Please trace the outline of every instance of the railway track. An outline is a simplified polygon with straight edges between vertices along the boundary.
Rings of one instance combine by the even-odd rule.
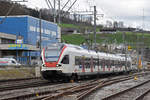
[[[11,90],[23,89],[26,88],[35,87],[47,85],[51,84],[53,84],[47,81],[48,80],[44,80],[41,78],[24,78],[20,79],[14,79],[4,80],[0,80],[0,92]]]
[[[62,97],[64,100],[69,98],[65,98],[70,96],[67,95],[73,95],[75,99],[76,100],[81,100],[89,94],[93,92],[98,89],[103,87],[109,85],[119,82],[127,80],[133,79],[133,76],[129,75],[131,76],[123,77],[119,78],[111,79],[100,80],[96,82],[93,82],[96,84],[90,83],[87,85],[82,85],[78,87],[74,87],[64,91],[56,95],[51,95],[47,97],[41,98],[39,99],[46,100],[51,100],[56,99],[60,97]]]
[[[48,82],[48,81],[43,80],[40,80],[31,82],[21,83],[23,82],[14,84],[1,85],[0,88],[0,92],[4,91],[13,90],[22,89],[26,88],[35,87],[43,86],[53,84]]]
[[[148,80],[146,81],[141,83],[130,88],[123,90],[119,92],[106,97],[101,100],[142,100],[142,99],[146,94],[150,92],[149,85],[150,87],[150,80]]]
[[[71,97],[72,99],[72,95],[74,99],[75,97],[75,100],[80,100],[84,99],[87,95],[93,92],[98,89],[102,88],[102,87],[117,83],[118,82],[129,80],[134,78],[133,77],[136,75],[139,77],[147,74],[148,73],[143,73],[141,74],[135,74],[122,77],[103,79],[96,80],[90,81],[86,83],[80,83],[77,85],[71,85],[67,87],[66,87],[62,84],[60,85],[64,87],[62,87],[57,89],[51,90],[47,90],[49,89],[42,91],[38,91],[35,95],[35,91],[34,93],[29,93],[15,96],[11,97],[7,97],[6,99],[9,100],[16,100],[16,99],[20,100],[24,100],[26,97],[26,99],[41,100],[41,99],[46,100],[51,100],[61,98]],[[58,86],[53,86],[55,87],[51,87],[53,88],[60,87]],[[2,100],[5,100],[5,97],[4,99]]]
[[[39,99],[46,100],[51,100],[60,98],[60,97],[64,99],[62,100],[68,99],[68,97],[73,98],[72,97],[76,100],[81,100],[87,96],[89,94],[93,92],[98,89],[103,87],[109,85],[119,82],[127,80],[133,79],[134,76],[130,75],[126,77],[122,77],[111,79],[97,80],[99,81],[93,82],[96,84],[90,83],[88,84],[84,86],[85,85],[82,85],[78,87],[74,87],[59,93],[56,95],[51,95],[46,97],[42,97]],[[135,74],[141,76],[144,74],[140,75],[142,74]],[[70,96],[71,94],[71,97]]]
[[[150,89],[147,90],[138,96],[137,96],[135,100],[143,100],[145,96],[149,93],[150,93]]]
[[[24,78],[14,79],[10,79],[0,80],[0,84],[6,82],[12,82],[23,81],[36,79],[42,79],[39,77],[35,77],[31,78]]]
[[[53,84],[52,86],[52,84],[48,86],[43,87],[39,87],[35,89],[30,89],[30,88],[26,90],[24,89],[16,91],[13,91],[17,93],[12,94],[14,95],[1,97],[1,100],[17,100],[15,99],[20,100],[28,99],[31,98],[29,99],[33,98],[34,99],[41,98],[40,96],[46,95],[52,93],[57,93],[59,91],[63,91],[70,88],[75,87],[81,84],[85,84],[84,83],[80,83],[76,84],[75,83],[71,83],[57,84],[55,82],[56,85]],[[11,92],[9,93],[8,91],[7,93],[3,93],[1,94],[0,92],[0,96],[11,94],[13,93]],[[92,82],[93,80],[92,81],[88,81],[88,82]],[[22,91],[22,94],[17,94],[20,93],[21,93]],[[68,84],[67,85],[67,86],[64,85]]]

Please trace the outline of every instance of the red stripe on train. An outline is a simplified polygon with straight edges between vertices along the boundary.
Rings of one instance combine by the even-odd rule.
[[[62,55],[64,51],[66,47],[67,49],[67,46],[64,46],[61,53],[57,62],[57,65],[59,61],[61,56],[62,56]]]
[[[98,71],[100,71],[99,64],[98,66]]]
[[[103,68],[103,71],[105,71],[105,65]]]
[[[108,71],[110,71],[110,68],[108,68]]]
[[[60,58],[62,55],[64,51],[67,46],[64,46],[60,54],[59,58],[57,62],[46,62],[45,57],[45,56],[44,54],[44,59],[46,67],[56,67],[56,66],[58,63],[60,59]],[[43,53],[46,54],[45,53],[45,49]]]

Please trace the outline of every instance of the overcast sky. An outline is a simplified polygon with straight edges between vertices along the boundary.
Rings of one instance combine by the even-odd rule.
[[[143,25],[143,11],[144,13],[144,28],[150,30],[150,24],[149,26],[150,16],[150,8],[149,3],[150,5],[150,0],[78,0],[73,8],[74,9],[77,11],[80,10],[81,11],[89,10],[89,5],[94,6],[92,5],[96,5],[98,13],[100,14],[104,14],[104,16],[103,18],[99,18],[99,23],[105,23],[105,20],[109,20],[108,19],[113,21],[117,20],[118,21],[124,21],[124,23],[128,26],[141,27],[142,29]],[[24,3],[28,6],[34,8],[48,8],[48,7],[45,2],[45,0],[28,0],[28,3]],[[67,0],[60,0],[62,1],[61,4],[63,5]],[[71,0],[72,2],[75,0]],[[49,0],[52,1],[54,0]],[[90,3],[91,2],[93,3]]]

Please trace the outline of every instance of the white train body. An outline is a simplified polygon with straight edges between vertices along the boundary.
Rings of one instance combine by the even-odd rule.
[[[63,78],[65,76],[70,76],[74,75],[79,76],[84,76],[101,74],[108,73],[114,73],[119,72],[130,71],[134,69],[131,64],[131,58],[127,57],[129,58],[122,57],[118,55],[105,53],[92,51],[90,50],[85,49],[79,46],[72,45],[66,44],[55,44],[53,45],[48,47],[42,50],[42,61],[43,63],[41,68],[42,76],[47,79],[59,78]]]

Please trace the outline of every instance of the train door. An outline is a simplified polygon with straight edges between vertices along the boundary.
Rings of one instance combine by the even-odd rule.
[[[100,71],[100,61],[99,63],[100,60],[98,56],[97,62],[98,74]]]
[[[99,63],[100,71],[99,72],[103,71],[102,70],[102,59],[99,59]]]
[[[93,57],[92,56],[90,62],[90,66],[91,72],[93,72],[93,68],[94,64],[93,61]]]
[[[61,62],[62,66],[63,66],[64,72],[68,73],[72,70],[69,69],[71,69],[70,62],[70,58],[69,54],[68,54],[64,55],[64,56]]]
[[[105,68],[105,59],[102,59],[102,67],[104,73],[106,69]]]
[[[83,55],[81,60],[82,68],[82,72],[85,72],[85,57]]]
[[[112,70],[110,71],[115,72],[115,63],[114,58],[111,62],[111,68]]]
[[[108,61],[107,67],[109,72],[111,71],[111,60],[109,58]]]
[[[118,63],[116,59],[114,61],[114,71],[117,72],[118,70]]]

